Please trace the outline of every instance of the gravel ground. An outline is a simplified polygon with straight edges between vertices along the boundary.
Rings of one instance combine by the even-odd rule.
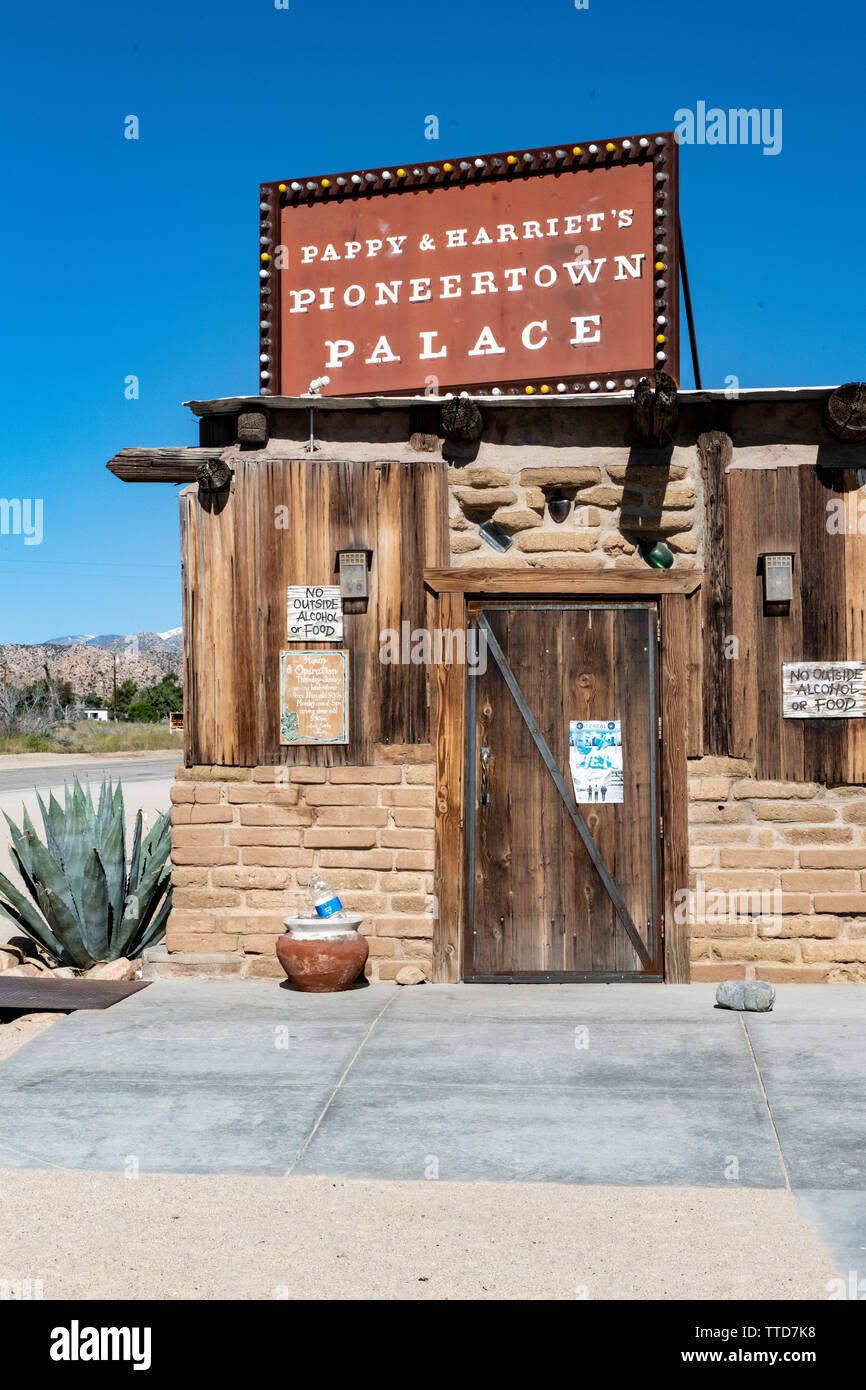
[[[49,1015],[42,1013],[32,1017],[23,1016],[4,1022],[0,1020],[0,1062],[15,1051],[57,1021],[67,1016],[60,1012]]]
[[[826,1281],[839,1272],[786,1190],[586,1187],[537,1184],[345,1181],[320,1177],[274,1179],[209,1176],[141,1176],[35,1170],[0,1170],[0,1279],[43,1279],[45,1299],[567,1299],[732,1299],[797,1300],[826,1298]]]

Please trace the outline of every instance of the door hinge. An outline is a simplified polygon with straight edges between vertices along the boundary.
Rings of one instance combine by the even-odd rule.
[[[657,639],[657,643],[660,647],[661,643],[661,625],[660,620],[657,620],[656,635]]]
[[[664,838],[664,823],[663,816],[659,816],[659,838],[662,839]]]
[[[662,937],[664,937],[665,931],[665,922],[664,913],[661,913],[660,920],[660,933]]]
[[[662,740],[662,718],[660,714],[657,721],[658,727],[658,741],[661,742]]]

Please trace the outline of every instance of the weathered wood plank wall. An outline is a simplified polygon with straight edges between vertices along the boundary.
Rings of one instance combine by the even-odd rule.
[[[408,621],[413,629],[435,626],[435,600],[423,584],[424,567],[447,564],[446,464],[432,461],[384,464],[265,458],[233,461],[235,476],[229,496],[212,499],[191,489],[181,496],[185,653],[186,764],[372,764],[375,743],[413,744],[429,741],[429,668],[416,664],[381,664],[380,631]],[[372,549],[369,599],[346,601],[343,647],[350,652],[350,742],[326,747],[286,747],[279,744],[279,652],[286,649],[286,589],[292,584],[336,584],[339,549]],[[327,650],[336,645],[313,642],[297,645]]]
[[[704,752],[750,759],[759,779],[863,784],[866,780],[866,719],[783,719],[781,663],[792,661],[866,661],[866,536],[857,529],[838,530],[830,503],[845,506],[847,518],[859,497],[856,471],[808,467],[732,468],[723,479],[724,525],[719,526],[719,475],[731,455],[717,437],[702,436],[705,473],[713,492],[707,496],[706,571],[704,607]],[[793,599],[787,608],[765,605],[761,556],[775,552],[793,554]]]

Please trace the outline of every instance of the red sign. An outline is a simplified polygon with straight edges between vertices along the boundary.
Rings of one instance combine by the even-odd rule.
[[[523,391],[621,390],[661,368],[678,379],[676,143],[670,134],[627,140],[318,178],[261,187],[262,394],[301,395],[317,377],[327,376],[329,395],[440,394],[448,390]]]

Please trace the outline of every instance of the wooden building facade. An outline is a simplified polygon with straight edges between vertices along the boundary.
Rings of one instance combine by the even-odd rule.
[[[412,963],[436,981],[765,979],[832,983],[866,980],[866,646],[862,600],[866,547],[866,443],[833,427],[829,388],[741,392],[685,392],[648,415],[629,394],[431,399],[258,397],[191,403],[202,432],[198,448],[123,449],[108,465],[122,480],[180,482],[185,661],[185,759],[173,792],[174,895],[165,971],[277,974],[272,950],[284,916],[300,907],[312,872],[330,879],[347,907],[363,913],[371,979],[387,980]],[[286,730],[282,672],[296,670],[298,652],[344,653],[346,726],[338,741],[302,742]],[[287,590],[336,587],[345,554],[366,557],[365,594],[344,593],[340,635],[325,641],[287,639]],[[609,725],[613,776],[580,778],[582,739]]]

